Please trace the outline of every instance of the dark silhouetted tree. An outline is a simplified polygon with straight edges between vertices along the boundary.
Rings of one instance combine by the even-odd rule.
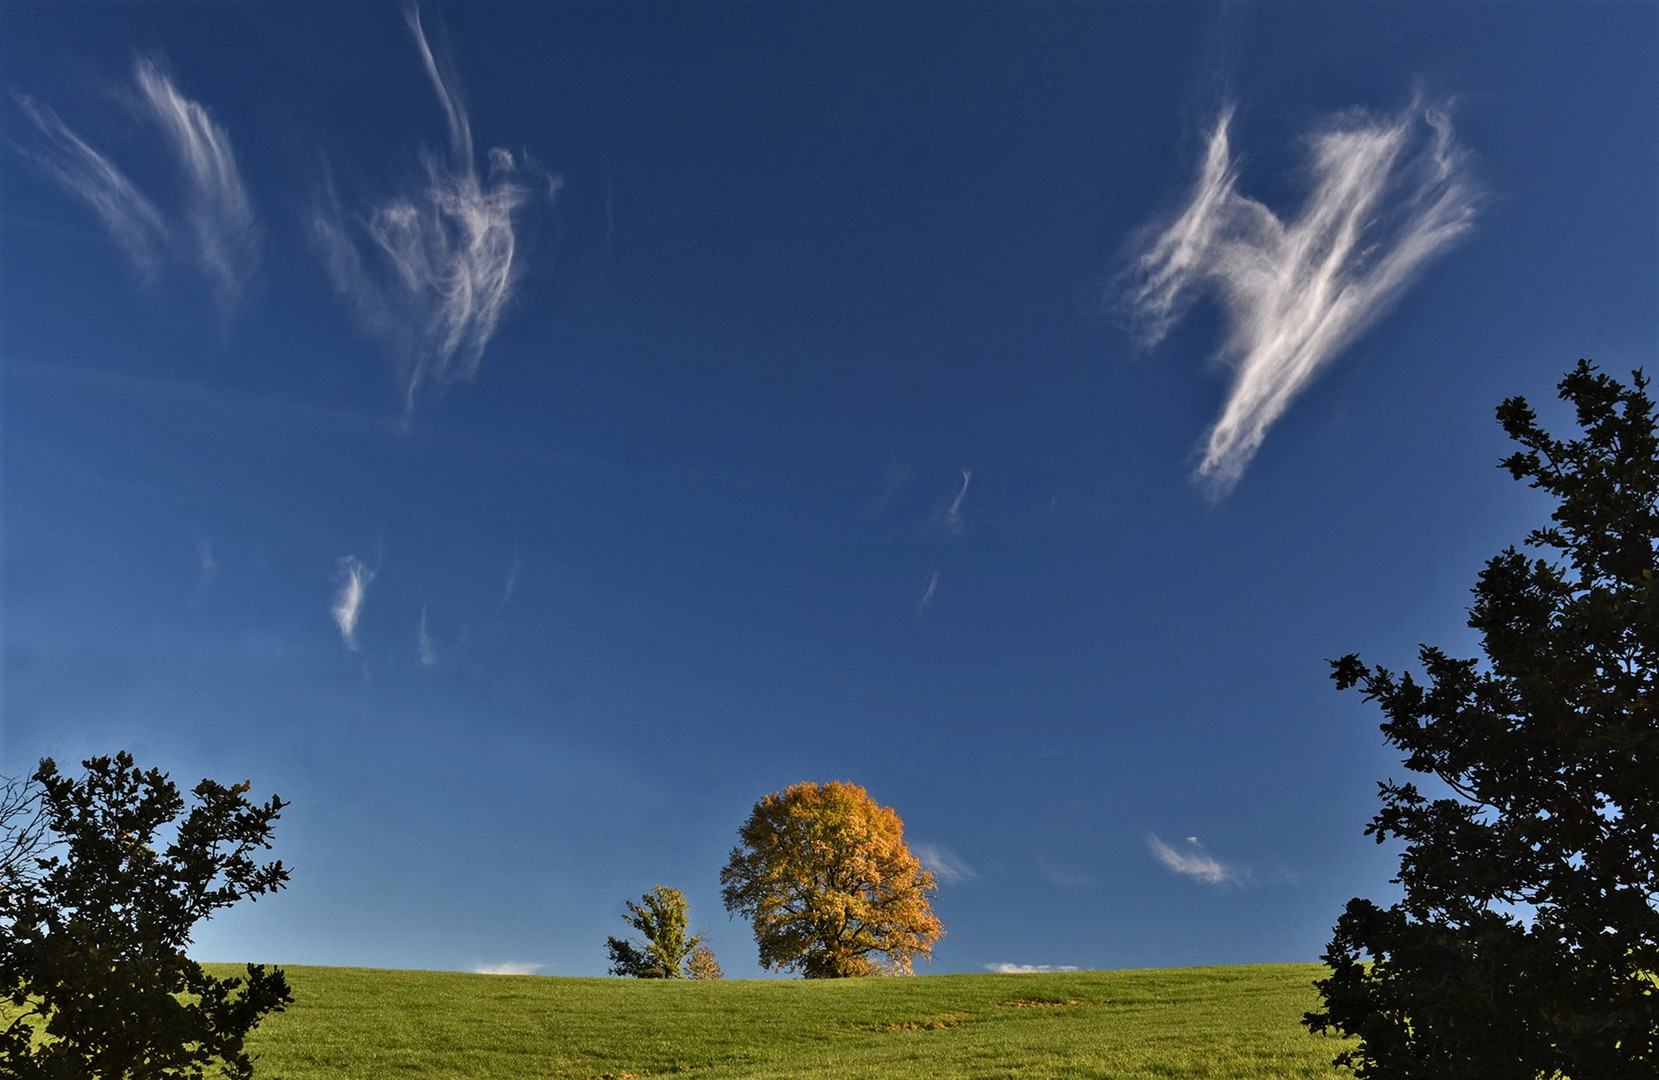
[[[904,843],[902,821],[892,809],[878,805],[861,786],[831,780],[828,784],[800,783],[761,799],[740,831],[741,846],[733,850],[721,877],[726,908],[751,919],[763,967],[796,971],[809,978],[911,973],[915,957],[930,958],[932,944],[945,932],[929,905],[936,881]]]
[[[1457,659],[1426,645],[1418,653],[1427,683],[1346,657],[1332,663],[1339,688],[1356,687],[1385,714],[1383,732],[1414,772],[1439,778],[1429,791],[1393,780],[1380,785],[1383,807],[1366,831],[1378,840],[1404,840],[1398,880],[1405,898],[1386,908],[1359,897],[1347,904],[1325,956],[1332,973],[1318,984],[1324,1008],[1305,1019],[1310,1028],[1358,1036],[1357,1045],[1337,1058],[1367,1080],[1534,1080],[1541,1077],[1607,1080],[1659,1075],[1659,646],[1659,444],[1647,379],[1638,371],[1628,387],[1583,361],[1558,386],[1575,410],[1580,436],[1564,441],[1545,432],[1524,398],[1507,399],[1497,411],[1505,431],[1521,446],[1502,466],[1555,500],[1550,523],[1524,538],[1535,557],[1510,548],[1491,559],[1475,584],[1469,618],[1486,659]]]
[[[0,918],[0,994],[10,1002],[14,1017],[0,1036],[0,1074],[20,1080],[150,1080],[205,1077],[210,1068],[236,1079],[251,1076],[251,1061],[242,1048],[245,1037],[264,1015],[292,1001],[282,970],[248,964],[245,978],[214,978],[186,955],[193,926],[222,908],[284,887],[289,875],[279,862],[260,864],[253,855],[267,847],[283,803],[275,797],[263,805],[246,801],[247,783],[226,787],[205,779],[193,791],[195,805],[184,815],[185,801],[164,773],[139,770],[125,753],[84,761],[84,777],[63,777],[48,757],[34,775],[44,811],[48,845],[30,871],[13,875]]]

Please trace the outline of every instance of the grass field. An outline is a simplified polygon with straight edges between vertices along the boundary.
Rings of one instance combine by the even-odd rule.
[[[307,967],[286,968],[297,1002],[285,1013],[268,1017],[249,1042],[263,1080],[423,1078],[617,1078],[705,1072],[734,1080],[783,1077],[1095,1077],[1128,1080],[1186,1078],[1330,1078],[1337,1041],[1308,1034],[1298,1020],[1316,1001],[1310,984],[1323,968],[1299,965],[1017,975],[955,975],[806,982],[797,980],[701,982],[506,976]]]

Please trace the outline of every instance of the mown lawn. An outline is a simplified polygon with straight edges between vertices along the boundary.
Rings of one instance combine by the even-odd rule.
[[[706,1072],[733,1079],[784,1077],[1110,1077],[1119,1080],[1186,1078],[1332,1078],[1337,1041],[1308,1034],[1298,1020],[1316,1001],[1310,984],[1322,969],[1313,964],[1025,975],[955,975],[827,981],[672,982],[288,967],[297,1002],[285,1013],[268,1017],[250,1040],[258,1076],[271,1080],[382,1080],[386,1078],[618,1078]]]

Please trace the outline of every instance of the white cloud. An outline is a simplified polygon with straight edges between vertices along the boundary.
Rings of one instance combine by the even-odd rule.
[[[987,971],[1004,974],[1032,974],[1078,972],[1080,968],[1073,965],[1041,965],[1002,963],[988,963],[983,965]]]
[[[1040,873],[1052,886],[1064,889],[1083,889],[1090,888],[1095,884],[1092,876],[1085,872],[1074,868],[1060,865],[1040,854],[1035,860]]]
[[[488,150],[488,173],[480,179],[468,115],[448,56],[433,53],[414,7],[405,16],[449,126],[448,160],[423,152],[424,177],[408,193],[347,217],[331,184],[325,203],[313,216],[312,231],[335,287],[348,301],[367,330],[386,341],[395,352],[407,412],[412,412],[423,389],[440,391],[450,383],[472,379],[513,292],[519,273],[515,217],[540,188],[551,198],[562,184],[559,178],[547,176],[529,159],[499,147]]]
[[[1123,289],[1134,325],[1147,345],[1159,342],[1200,293],[1214,294],[1226,312],[1227,336],[1217,358],[1234,370],[1233,385],[1220,417],[1209,432],[1195,478],[1216,498],[1233,489],[1272,425],[1307,384],[1394,303],[1427,264],[1469,233],[1479,197],[1466,152],[1455,142],[1446,110],[1416,103],[1390,117],[1358,110],[1337,115],[1308,136],[1307,199],[1294,218],[1285,219],[1237,190],[1238,170],[1228,141],[1233,109],[1224,110],[1211,133],[1198,181],[1174,222],[1143,232]]]
[[[349,555],[338,559],[340,588],[331,607],[331,614],[338,626],[346,648],[354,652],[358,649],[355,632],[368,587],[375,576],[375,571],[354,556]]]
[[[228,133],[201,104],[184,97],[152,61],[140,59],[134,69],[141,100],[168,138],[185,175],[186,189],[182,213],[189,227],[190,239],[198,265],[211,280],[222,302],[228,303],[237,297],[258,260],[258,229],[246,189],[235,160]]]
[[[917,605],[918,614],[923,613],[931,606],[941,574],[936,570],[931,570],[927,578],[923,590]]]
[[[522,567],[519,556],[515,553],[512,563],[505,579],[501,598],[495,612],[497,616],[503,613],[512,598],[517,586]]]
[[[122,170],[65,124],[55,112],[25,96],[16,97],[21,111],[34,125],[44,140],[34,148],[17,148],[48,176],[90,208],[142,275],[152,276],[163,259],[174,253],[191,261],[208,278],[222,306],[234,302],[258,261],[259,229],[227,132],[201,104],[184,96],[153,60],[136,60],[133,77],[136,90],[126,96],[139,115],[159,129],[182,174],[182,189],[164,211],[153,196],[142,192]]]
[[[1221,863],[1208,853],[1196,837],[1187,837],[1185,849],[1178,849],[1165,843],[1154,834],[1148,837],[1148,844],[1154,855],[1165,867],[1179,874],[1213,885],[1234,884],[1241,883],[1242,879],[1237,871]]]
[[[942,846],[923,843],[911,844],[913,851],[925,869],[933,873],[937,881],[943,884],[954,884],[978,878],[978,873],[955,853]]]
[[[198,536],[197,541],[199,572],[197,588],[198,593],[204,592],[212,583],[216,576],[218,568],[211,543],[206,537]]]
[[[963,525],[961,510],[962,504],[969,486],[972,474],[970,470],[964,468],[960,470],[962,478],[962,484],[954,499],[940,516],[940,520],[946,531],[953,535],[960,535]]]
[[[419,617],[417,643],[419,657],[423,666],[434,666],[437,661],[436,649],[428,630],[427,613],[426,608],[423,604]]]
[[[36,164],[44,173],[95,213],[117,245],[122,249],[140,273],[148,277],[155,272],[167,239],[168,227],[163,216],[153,202],[133,185],[123,172],[69,128],[50,107],[37,106],[29,96],[16,97],[20,109],[40,131],[46,142],[37,149],[19,146],[17,150]]]
[[[473,968],[473,973],[491,975],[533,975],[547,966],[546,964],[518,961],[509,961],[496,964],[487,964],[479,965]]]

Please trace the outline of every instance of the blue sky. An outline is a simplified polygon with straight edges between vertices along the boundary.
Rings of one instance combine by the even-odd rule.
[[[1481,563],[1540,518],[1540,500],[1502,475],[1495,404],[1519,392],[1559,423],[1553,384],[1582,355],[1620,372],[1651,362],[1659,339],[1659,10],[1649,4],[1284,5],[824,4],[299,5],[7,5],[0,12],[0,332],[4,617],[0,774],[123,748],[181,779],[247,780],[292,802],[277,831],[292,887],[202,928],[203,958],[597,975],[627,899],[660,882],[682,888],[730,977],[760,975],[748,928],[720,909],[717,875],[754,800],[799,780],[851,779],[897,810],[941,883],[935,972],[1036,965],[1096,968],[1316,960],[1347,897],[1387,895],[1394,854],[1362,837],[1380,779],[1402,772],[1362,701],[1331,688],[1324,659],[1352,651],[1398,667],[1426,640],[1469,652],[1462,610]]]

